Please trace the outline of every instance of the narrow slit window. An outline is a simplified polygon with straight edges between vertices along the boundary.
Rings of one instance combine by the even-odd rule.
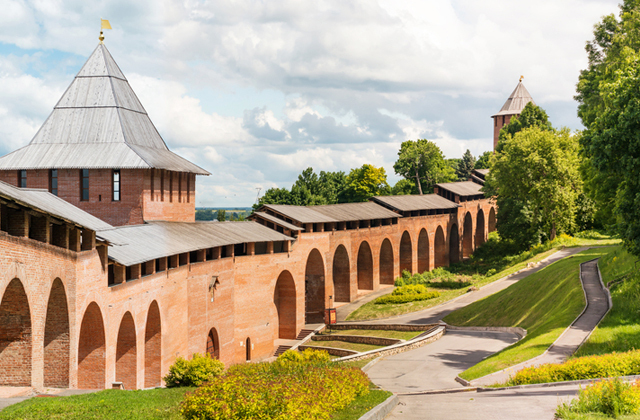
[[[151,169],[150,184],[150,191],[151,201],[155,201],[155,169]]]
[[[89,199],[89,170],[87,169],[82,169],[81,172],[81,201],[88,201]]]
[[[186,193],[187,203],[191,202],[190,201],[191,183],[191,174],[187,174],[187,180]]]
[[[120,170],[114,170],[113,173],[113,201],[120,201],[121,197],[121,179]]]
[[[52,169],[51,171],[50,169],[50,174],[49,191],[54,195],[58,196],[58,172],[56,169]]]
[[[169,202],[173,202],[173,172],[170,172],[169,175]]]
[[[27,171],[25,170],[19,170],[18,172],[18,176],[19,186],[22,188],[26,188],[27,186]]]

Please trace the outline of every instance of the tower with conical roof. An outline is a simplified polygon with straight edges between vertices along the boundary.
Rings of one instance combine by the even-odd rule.
[[[120,69],[104,44],[100,42],[30,143],[26,146],[0,158],[0,180],[22,187],[44,188],[75,205],[113,225],[138,224],[148,220],[191,221],[195,220],[195,176],[210,174],[203,169],[170,151]]]
[[[505,125],[509,123],[512,117],[521,115],[520,114],[528,102],[532,102],[535,106],[535,103],[526,88],[522,82],[524,76],[521,76],[518,84],[498,113],[492,115],[494,122],[493,148],[495,152],[498,141],[501,128]]]

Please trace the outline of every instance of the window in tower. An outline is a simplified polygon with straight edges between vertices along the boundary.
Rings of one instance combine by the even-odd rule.
[[[18,173],[18,183],[21,188],[26,188],[27,186],[27,171],[25,170],[19,170]]]
[[[57,196],[58,194],[58,173],[57,169],[51,169],[49,175],[49,192]]]
[[[87,169],[83,169],[80,171],[81,179],[81,201],[88,201],[89,199],[89,170]]]
[[[120,170],[113,170],[112,186],[113,196],[113,201],[120,201],[121,197],[121,183]]]

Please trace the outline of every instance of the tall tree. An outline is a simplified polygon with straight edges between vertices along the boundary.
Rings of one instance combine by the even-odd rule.
[[[464,181],[468,180],[471,176],[471,172],[472,172],[475,166],[475,157],[471,153],[469,149],[467,149],[462,158],[459,162],[456,170],[456,174],[459,181]]]
[[[387,182],[386,170],[382,167],[378,168],[369,164],[365,164],[359,168],[352,169],[346,179],[347,187],[342,194],[342,202],[361,202],[366,201],[371,197],[377,195],[389,195],[390,188]]]
[[[485,151],[484,153],[479,156],[475,164],[474,169],[490,169],[491,156],[492,157],[494,152],[490,151]]]
[[[550,122],[549,122],[547,113],[540,107],[535,105],[532,102],[528,102],[524,107],[520,115],[512,118],[509,123],[502,127],[499,134],[499,141],[495,151],[497,152],[501,151],[503,144],[516,134],[526,128],[537,127],[543,130],[554,130]]]
[[[449,166],[445,160],[441,150],[435,143],[425,139],[420,139],[416,141],[406,141],[402,143],[394,169],[395,173],[407,179],[412,179],[415,183],[419,194],[428,193],[433,192],[433,186],[437,183],[454,181],[456,179],[454,170]]]
[[[497,222],[497,230],[503,238],[513,240],[516,245],[526,248],[536,243],[554,238],[557,233],[570,231],[573,227],[576,208],[576,200],[581,190],[581,180],[579,172],[578,140],[565,129],[557,132],[531,127],[516,133],[510,141],[506,141],[501,152],[497,153],[491,171],[488,175],[484,190],[488,195],[497,196],[497,206],[501,210]]]

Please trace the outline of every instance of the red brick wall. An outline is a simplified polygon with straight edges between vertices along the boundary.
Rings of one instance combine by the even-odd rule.
[[[129,390],[138,388],[137,381],[137,351],[135,325],[132,316],[130,312],[126,312],[121,322],[118,334],[116,348],[116,364],[115,368],[116,376],[116,382],[122,382],[125,389]]]
[[[358,290],[373,290],[373,259],[371,249],[367,241],[363,241],[360,245],[357,258],[357,284]]]
[[[344,245],[339,245],[334,254],[332,269],[335,293],[334,302],[351,302],[350,289],[350,266],[348,254]]]
[[[0,373],[0,385],[21,386],[31,386],[32,359],[31,355],[32,347],[32,340],[31,317],[29,303],[22,282],[15,277],[9,284],[4,292],[0,306]]]
[[[44,352],[44,387],[50,387],[65,388],[69,387],[70,349],[69,316],[66,295],[61,279],[55,279],[51,291],[48,302],[45,329]]]
[[[390,285],[394,284],[394,261],[393,248],[389,239],[385,239],[382,244],[380,252],[380,284]]]
[[[508,115],[504,116],[504,124],[503,121],[503,116],[499,116],[493,117],[494,128],[493,143],[493,150],[495,151],[498,143],[499,137],[499,133],[502,127],[510,122],[511,118],[515,115]]]
[[[413,257],[411,237],[409,233],[405,231],[402,236],[401,242],[399,247],[400,253],[399,257],[400,259],[400,272],[406,270],[412,273],[414,272],[413,267],[412,261]]]
[[[157,302],[154,300],[150,306],[148,313],[145,334],[145,350],[144,354],[145,360],[145,388],[153,387],[157,387],[161,385],[161,350],[162,346],[161,339],[161,321],[160,314]]]
[[[295,283],[290,272],[284,270],[279,276],[276,285],[276,289],[274,295],[274,303],[276,307],[278,316],[278,338],[287,339],[295,339],[297,335],[296,322],[296,294]]]
[[[78,374],[77,387],[80,389],[102,389],[105,387],[106,367],[106,348],[104,324],[100,309],[96,303],[92,302],[85,311],[81,326],[78,351]]]
[[[144,200],[144,221],[158,220],[171,221],[195,221],[195,190],[196,178],[195,174],[189,174],[185,173],[181,174],[173,172],[172,177],[170,171],[158,170],[149,171],[145,174],[143,202]],[[164,176],[164,194],[162,179]],[[173,188],[169,187],[173,184]]]
[[[306,323],[316,323],[323,322],[324,317],[323,312],[325,308],[325,277],[324,262],[320,253],[316,248],[310,254],[307,261],[305,272],[305,288],[306,310]]]
[[[417,251],[418,265],[418,272],[422,273],[429,270],[429,240],[428,235],[426,229],[421,229],[418,239],[418,247]]]

